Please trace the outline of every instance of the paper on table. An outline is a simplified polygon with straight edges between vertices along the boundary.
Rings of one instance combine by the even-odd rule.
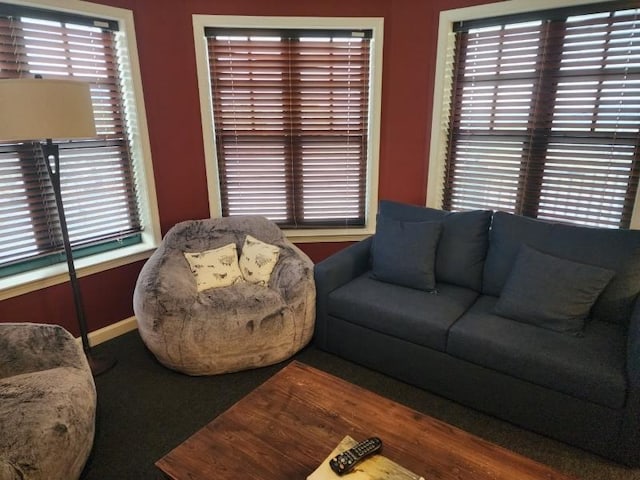
[[[345,436],[339,444],[315,471],[307,477],[307,480],[335,480],[339,479],[344,480],[425,480],[424,478],[410,471],[387,458],[379,454],[373,455],[360,462],[351,472],[340,477],[332,471],[329,465],[329,460],[339,453],[352,447],[358,443],[349,436]]]

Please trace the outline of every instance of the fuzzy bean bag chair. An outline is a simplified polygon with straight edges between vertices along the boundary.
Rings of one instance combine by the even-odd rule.
[[[60,326],[25,323],[0,323],[0,480],[69,480],[78,479],[89,455],[94,441],[96,403],[96,392],[93,377],[84,353],[71,334]]]
[[[161,244],[141,270],[134,292],[134,309],[141,337],[148,348],[164,366],[191,375],[207,375],[225,373],[274,364],[292,356],[310,341],[315,323],[315,287],[312,261],[287,239],[276,224],[262,217],[246,216],[188,221],[177,224],[166,235]]]

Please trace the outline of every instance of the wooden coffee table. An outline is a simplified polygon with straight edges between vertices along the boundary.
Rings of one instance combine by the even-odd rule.
[[[572,478],[534,461],[483,440],[468,433],[306,365],[294,361],[158,461],[155,465],[171,479],[262,480],[303,480],[316,469],[346,434],[359,441],[375,434],[383,440],[383,455],[427,479],[476,480],[568,480]]]

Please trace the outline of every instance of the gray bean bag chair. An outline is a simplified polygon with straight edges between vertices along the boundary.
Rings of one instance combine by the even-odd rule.
[[[134,292],[134,309],[141,337],[148,348],[162,364],[172,369],[191,375],[207,375],[231,372],[273,364],[288,358],[305,346],[313,334],[315,318],[315,285],[313,277],[313,262],[300,250],[288,241],[276,224],[262,217],[248,216],[187,221],[177,224],[166,235],[161,244],[141,270]],[[184,254],[206,251],[234,243],[240,255],[247,235],[279,248],[279,256],[267,286],[242,281],[232,285],[198,291],[195,277]]]
[[[89,455],[94,441],[96,402],[96,391],[91,371],[81,348],[70,333],[60,326],[25,323],[0,323],[0,480],[67,480],[78,479]]]

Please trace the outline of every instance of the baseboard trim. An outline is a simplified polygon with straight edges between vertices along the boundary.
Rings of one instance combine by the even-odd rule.
[[[137,322],[135,316],[131,317],[89,333],[88,336],[89,342],[91,346],[95,346],[129,332],[137,329]],[[81,343],[79,336],[76,340]]]

